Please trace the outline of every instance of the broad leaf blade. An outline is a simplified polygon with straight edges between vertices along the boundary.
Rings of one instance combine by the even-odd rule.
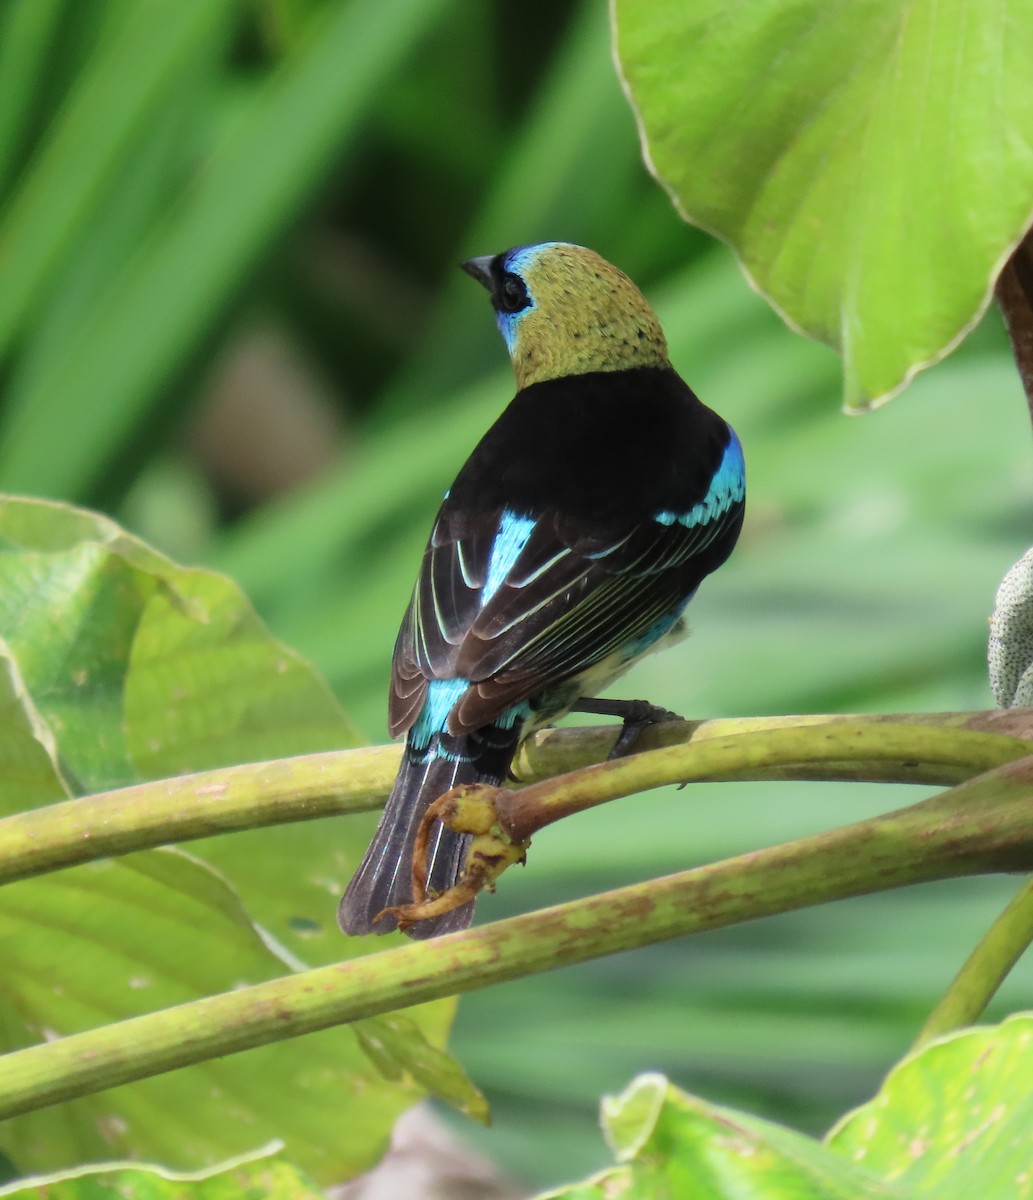
[[[104,518],[59,504],[9,498],[0,503],[0,634],[11,642],[0,691],[10,717],[0,749],[11,783],[0,795],[11,811],[66,795],[65,774],[84,792],[195,768],[349,745],[356,738],[335,698],[302,659],[272,639],[237,587],[216,573],[181,568]],[[370,943],[341,937],[334,919],[337,898],[365,843],[352,822],[334,821],[215,838],[191,847],[224,874],[175,852],[151,852],[12,884],[0,893],[0,942],[4,947],[4,1007],[0,1020],[3,1048],[15,1048],[283,974],[286,970],[364,952]],[[21,1169],[45,1169],[118,1153],[145,1154],[180,1167],[211,1163],[280,1135],[298,1161],[324,1181],[347,1177],[371,1165],[399,1112],[430,1089],[475,1113],[483,1101],[442,1049],[454,1004],[445,1002],[422,1007],[378,1032],[391,1054],[393,1081],[385,1080],[350,1030],[335,1030],[155,1078],[19,1119],[4,1128],[2,1146]]]
[[[101,517],[61,505],[10,498],[0,503],[0,635],[7,637],[35,701],[59,738],[61,752],[85,790],[98,790],[174,773],[355,744],[356,738],[334,698],[303,659],[273,640],[235,584],[215,573],[179,567]]]
[[[844,357],[846,404],[859,409],[887,400],[917,369],[941,358],[985,309],[997,271],[1026,228],[1033,210],[1033,95],[1028,86],[1028,47],[1033,39],[1033,7],[992,0],[975,5],[853,2],[831,6],[817,1],[762,0],[730,8],[717,0],[687,5],[671,0],[614,0],[616,49],[630,96],[638,114],[647,158],[686,216],[732,243],[750,277],[791,323],[840,350]]]
[[[867,1168],[922,1195],[936,1196],[940,1200],[966,1200],[974,1196],[1007,1197],[1017,1200],[1033,1196],[1033,1144],[1030,1139],[1033,1128],[1033,1013],[1018,1013],[997,1026],[967,1029],[934,1041],[893,1068],[878,1096],[845,1118],[829,1135],[827,1146],[848,1161],[863,1162]]]
[[[604,1098],[602,1113],[604,1131],[620,1165],[585,1182],[547,1194],[540,1200],[589,1200],[594,1197],[691,1197],[695,1200],[787,1200],[901,1200],[907,1194],[886,1186],[868,1171],[839,1160],[817,1142],[786,1128],[708,1103],[674,1088],[662,1075],[650,1074],[637,1077],[620,1096]]]
[[[30,1197],[34,1200],[124,1200],[127,1196],[139,1200],[239,1200],[243,1196],[261,1197],[265,1200],[320,1200],[325,1195],[306,1175],[281,1154],[267,1153],[221,1164],[211,1171],[182,1173],[147,1165],[126,1162],[106,1164],[97,1168],[82,1169],[25,1180],[0,1189],[0,1197]]]
[[[16,1048],[284,974],[285,964],[271,953],[228,885],[208,868],[175,851],[154,851],[16,883],[4,889],[0,916],[0,942],[4,947],[4,988],[0,1006],[0,1028],[7,1048]],[[141,1156],[181,1169],[214,1163],[282,1137],[293,1159],[327,1183],[368,1168],[386,1140],[394,1117],[423,1091],[404,1079],[386,1083],[347,1029],[335,1029],[169,1073],[5,1121],[0,1128],[0,1147],[22,1171],[47,1170],[120,1156]]]

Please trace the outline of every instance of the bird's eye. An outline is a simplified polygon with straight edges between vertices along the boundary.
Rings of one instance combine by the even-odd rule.
[[[506,273],[503,277],[497,293],[497,304],[501,310],[510,313],[516,313],[529,306],[530,301],[525,284],[516,274]]]

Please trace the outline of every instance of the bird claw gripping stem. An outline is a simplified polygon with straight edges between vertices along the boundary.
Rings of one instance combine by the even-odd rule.
[[[618,736],[607,757],[611,762],[635,752],[637,743],[642,732],[651,725],[685,720],[678,714],[644,700],[622,700],[581,697],[570,710],[593,715],[618,716],[622,718],[623,724]]]
[[[413,903],[384,909],[374,920],[386,915],[394,916],[403,932],[415,923],[445,914],[471,901],[483,890],[494,891],[496,879],[511,865],[525,862],[530,840],[519,841],[509,837],[500,823],[498,803],[506,794],[505,789],[482,784],[467,784],[452,789],[433,802],[423,817],[413,845]],[[427,854],[431,831],[436,820],[458,833],[472,835],[462,875],[454,886],[439,895],[427,897]]]
[[[662,707],[654,705],[646,701],[629,701],[621,730],[608,756],[608,761],[614,761],[636,752],[638,741],[643,731],[651,725],[669,722],[678,722],[684,719],[680,715]]]

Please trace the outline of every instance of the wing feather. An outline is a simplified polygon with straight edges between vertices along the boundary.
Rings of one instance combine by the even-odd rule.
[[[499,586],[485,600],[482,596],[494,543],[503,519],[502,509],[480,514],[439,515],[395,649],[390,718],[392,734],[409,729],[418,714],[429,679],[461,676],[472,682],[449,718],[455,734],[485,724],[513,705],[558,686],[642,638],[668,617],[673,622],[704,576],[714,568],[716,543],[734,541],[743,513],[738,502],[713,519],[690,526],[649,520],[607,536],[587,536],[556,514],[542,514]]]

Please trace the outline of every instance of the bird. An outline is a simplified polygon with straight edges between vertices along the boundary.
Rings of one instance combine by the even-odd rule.
[[[431,802],[455,786],[477,782],[500,785],[507,777],[520,743],[534,731],[571,711],[611,712],[641,719],[641,709],[593,698],[645,654],[685,635],[684,610],[704,578],[726,561],[738,539],[746,503],[743,447],[729,423],[703,404],[672,367],[660,323],[635,283],[593,250],[569,242],[544,242],[471,259],[461,267],[487,290],[514,370],[517,393],[466,460],[438,510],[394,648],[388,722],[392,736],[406,735],[401,764],[374,837],[340,902],[339,925],[346,934],[386,933],[398,927],[396,916],[383,910],[412,902],[413,839]],[[437,824],[428,843],[428,896],[438,895],[458,882],[470,838]],[[421,940],[464,928],[472,921],[472,901],[446,913],[415,923],[405,931]]]

